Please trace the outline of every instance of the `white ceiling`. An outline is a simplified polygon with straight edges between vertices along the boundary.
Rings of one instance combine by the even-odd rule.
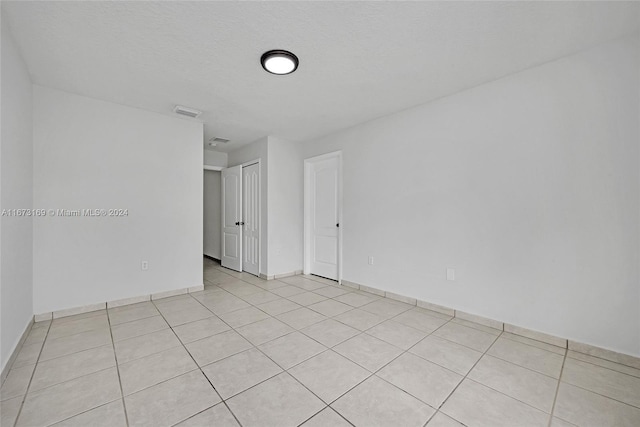
[[[204,111],[205,141],[215,135],[232,141],[220,151],[228,151],[267,135],[294,140],[308,139],[429,101],[584,49],[597,43],[635,32],[640,28],[640,4],[610,2],[186,2],[1,2],[35,83],[109,101],[168,114],[176,103]],[[263,71],[258,61],[263,52],[274,48],[292,50],[300,59],[299,69],[290,76],[274,76]]]

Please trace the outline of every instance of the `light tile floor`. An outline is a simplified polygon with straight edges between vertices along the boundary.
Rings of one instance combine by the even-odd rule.
[[[320,278],[297,276],[268,282],[246,274],[226,270],[210,260],[204,260],[205,291],[79,315],[35,324],[1,388],[1,426],[274,426],[452,426],[640,426],[640,370],[560,348],[353,289]]]

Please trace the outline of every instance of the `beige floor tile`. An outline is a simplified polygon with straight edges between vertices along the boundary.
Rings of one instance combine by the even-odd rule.
[[[219,318],[229,325],[234,328],[238,328],[258,321],[270,318],[270,316],[264,312],[254,307],[250,307],[238,310],[227,313],[221,314]]]
[[[328,404],[330,403],[371,375],[368,371],[344,357],[330,350],[328,350],[300,364],[289,370],[289,373],[297,379],[310,390]]]
[[[358,309],[354,309],[334,317],[335,320],[362,331],[366,330],[380,323],[384,322],[387,318]]]
[[[326,350],[326,347],[303,334],[299,332],[294,332],[276,339],[265,344],[259,346],[259,349],[284,369],[288,369]]]
[[[375,326],[372,328],[366,331],[366,333],[404,350],[407,350],[421,340],[426,337],[427,333],[393,321],[394,320],[389,320]]]
[[[389,318],[396,316],[415,307],[416,306],[389,299],[383,298],[361,307],[361,309],[384,317]]]
[[[416,309],[408,310],[393,318],[393,321],[409,326],[427,333],[431,333],[446,323],[450,317],[419,308],[414,308]],[[439,316],[435,316],[427,313],[439,314]]]
[[[64,337],[53,340],[46,340],[40,358],[40,362],[67,355],[77,352],[106,345],[111,344],[111,334],[109,329],[98,329]]]
[[[108,310],[109,319],[112,326],[131,321],[143,319],[144,318],[156,316],[160,314],[153,303],[148,302],[141,303],[124,306]]]
[[[499,336],[502,332],[502,330],[487,326],[482,324],[467,320],[455,317],[450,322],[455,323],[465,326],[485,332],[492,335]]]
[[[192,342],[230,330],[229,326],[217,317],[214,316],[209,318],[181,325],[174,328],[173,329],[178,338],[185,344]]]
[[[259,283],[255,283],[255,285],[261,288],[269,291],[273,291],[277,289],[287,286],[291,286],[278,280],[274,280],[264,281],[264,280]]]
[[[614,362],[589,355],[569,350],[567,354],[567,357],[596,365],[616,371],[622,373],[634,376],[640,378],[640,369],[638,369],[628,366]]]
[[[257,286],[249,284],[245,282],[240,283],[225,287],[225,285],[219,285],[229,292],[238,297],[243,298],[250,295],[265,291],[263,289]]]
[[[304,307],[302,308],[285,313],[276,316],[277,319],[287,324],[295,329],[301,329],[311,325],[322,321],[327,319],[326,316],[320,314]]]
[[[547,426],[549,415],[541,411],[487,387],[466,378],[462,383],[453,393],[440,409],[443,413],[468,426],[489,427],[502,427],[525,426],[530,427]]]
[[[487,352],[488,354],[538,372],[559,379],[564,359],[562,355],[525,344],[500,337]]]
[[[113,326],[111,330],[114,341],[119,341],[144,335],[154,332],[169,328],[169,326],[161,315],[151,317],[125,323]]]
[[[549,427],[578,427],[557,417],[552,417],[551,422]]]
[[[352,307],[348,305],[331,299],[327,299],[318,303],[310,305],[307,307],[328,317],[336,316],[352,309]]]
[[[634,407],[583,389],[561,382],[560,385],[554,409],[554,416],[581,427],[600,427],[605,426],[628,427],[636,427],[640,425],[640,409]]]
[[[63,323],[58,323],[54,320],[52,325],[48,332],[47,339],[50,340],[76,334],[79,333],[99,329],[109,328],[109,322],[106,314],[107,313],[95,316]]]
[[[305,293],[298,294],[288,297],[288,299],[294,302],[303,306],[306,306],[327,300],[327,298],[318,294],[311,292],[303,292]]]
[[[325,284],[317,282],[319,281],[312,280],[299,276],[291,276],[289,277],[278,279],[291,285],[299,287],[306,290],[310,291],[322,288],[328,286]]]
[[[118,364],[126,363],[161,351],[182,345],[170,328],[145,335],[120,341],[115,343],[115,348]]]
[[[188,418],[220,402],[221,399],[204,376],[198,369],[125,397],[125,403],[130,426],[152,426],[156,427],[171,426]]]
[[[257,349],[253,348],[203,367],[203,371],[209,379],[223,399],[227,399],[249,388],[282,372],[282,369]]]
[[[455,372],[463,375],[467,374],[478,360],[482,357],[482,353],[461,345],[430,335],[409,350],[412,353]]]
[[[189,304],[185,304],[184,308],[178,309],[165,309],[169,304],[158,305],[158,308],[169,325],[173,327],[192,322],[205,319],[213,316],[213,313],[195,300],[192,297]]]
[[[315,415],[309,420],[303,423],[301,427],[349,427],[352,425],[349,423],[336,412],[330,408],[326,408]]]
[[[116,368],[110,368],[53,386],[27,395],[17,425],[22,426],[43,426],[53,424],[121,398],[120,387]]]
[[[280,427],[297,426],[321,410],[324,406],[323,402],[286,373],[282,373],[228,400],[227,404],[243,426],[247,427],[258,426],[276,426]]]
[[[237,332],[253,344],[257,346],[289,333],[293,331],[293,329],[287,325],[274,318],[270,318],[258,322],[247,325],[237,329]]]
[[[285,285],[276,289],[271,290],[271,292],[281,297],[289,298],[290,296],[306,293],[307,291],[301,288],[294,286],[285,284]]]
[[[0,399],[2,401],[13,398],[23,396],[26,392],[33,373],[35,368],[35,364],[27,365],[20,367],[11,369],[0,389]]]
[[[558,383],[558,380],[491,356],[485,355],[468,374],[468,378],[487,386],[502,393],[550,414],[552,408]]]
[[[339,286],[337,280],[327,279],[327,278],[311,274],[307,275],[308,274],[304,274],[300,277],[307,279],[315,281],[319,283],[327,285],[336,287]]]
[[[42,344],[47,336],[49,329],[47,328],[32,328],[27,337],[23,345]]]
[[[123,392],[125,396],[136,392],[191,371],[198,368],[198,367],[184,347],[180,346],[167,350],[163,351],[119,365],[119,370],[122,387]]]
[[[96,310],[74,315],[61,317],[57,318],[52,321],[52,325],[59,325],[64,323],[73,322],[80,319],[87,319],[96,316],[100,316],[106,314],[106,310],[102,309],[100,310]]]
[[[566,358],[562,376],[562,381],[622,402],[632,405],[636,407],[640,407],[640,378],[635,377],[592,364],[576,360],[572,358]]]
[[[326,346],[328,347],[332,347],[354,336],[358,335],[360,331],[336,321],[332,319],[328,319],[323,321],[302,329],[300,331]]]
[[[252,347],[250,343],[235,331],[231,330],[187,344],[186,347],[197,363],[201,367],[214,362],[248,349]]]
[[[558,354],[564,356],[566,349],[544,342],[507,332],[503,332],[500,338],[503,338],[529,345],[535,347]]]
[[[80,414],[55,424],[53,425],[57,427],[125,427],[127,426],[122,399],[119,399],[112,402]]]
[[[368,304],[381,298],[380,297],[372,294],[366,295],[355,292],[351,292],[334,298],[336,300],[354,307],[360,307],[364,305]]]
[[[410,395],[376,376],[372,376],[336,401],[330,406],[356,426],[384,427],[395,426],[423,426],[435,411],[435,410]]]
[[[266,303],[257,305],[256,307],[270,315],[274,316],[301,308],[300,305],[286,299],[281,299]]]
[[[23,400],[23,396],[1,401],[0,404],[0,426],[13,426],[17,418]]]
[[[446,415],[441,412],[437,412],[427,424],[427,427],[464,427],[463,425],[450,417]]]
[[[344,287],[334,286],[326,286],[326,287],[314,290],[313,292],[328,298],[334,298],[348,293],[353,292],[353,289]]]
[[[458,324],[449,322],[441,327],[432,334],[434,335],[465,346],[484,353],[493,343],[496,340],[497,336],[472,328]]]
[[[434,408],[438,408],[446,399],[461,381],[464,377],[455,373],[409,353],[405,353],[390,363],[377,373],[378,376],[426,403]]]
[[[353,361],[371,372],[375,372],[389,362],[401,354],[402,350],[376,338],[366,334],[361,334],[346,341],[334,347],[335,351]]]
[[[116,366],[115,356],[112,345],[103,346],[79,352],[42,362],[38,364],[34,373],[30,388],[30,392],[36,391],[59,383],[77,378],[112,367]]]
[[[176,425],[176,427],[202,427],[206,426],[223,427],[239,427],[239,425],[224,403],[220,403]]]
[[[227,293],[223,295],[216,293],[214,295],[208,296],[206,295],[200,299],[203,305],[215,314],[219,316],[226,313],[245,308],[250,307],[250,304],[238,297]]]
[[[43,346],[43,343],[36,343],[34,344],[23,345],[18,354],[11,367],[13,369],[23,366],[33,364],[37,362],[41,350]]]
[[[269,302],[280,299],[281,297],[273,293],[265,291],[255,293],[242,297],[245,301],[251,304],[255,305]]]

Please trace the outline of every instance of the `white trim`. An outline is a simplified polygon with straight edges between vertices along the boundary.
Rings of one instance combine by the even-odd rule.
[[[220,171],[225,168],[218,166],[216,166],[204,165],[203,168],[205,170],[216,171]]]
[[[337,280],[338,284],[342,284],[342,276],[343,264],[342,260],[343,248],[343,175],[343,170],[342,151],[336,151],[312,157],[304,160],[304,238],[303,255],[304,259],[303,270],[303,274],[310,275],[310,244],[311,240],[310,219],[310,180],[311,164],[334,157],[338,157],[338,221],[340,225],[338,228],[338,258],[337,262],[338,274]]]
[[[244,168],[256,164],[258,165],[259,193],[258,191],[258,211],[259,233],[258,256],[258,278],[262,272],[262,246],[265,230],[263,233],[262,214],[262,200],[263,188],[262,169],[261,160],[259,157],[258,159],[246,162],[241,165],[243,169]],[[243,196],[244,198],[244,191]]]

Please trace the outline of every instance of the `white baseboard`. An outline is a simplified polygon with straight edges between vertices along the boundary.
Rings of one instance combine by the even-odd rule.
[[[640,357],[630,355],[575,341],[507,323],[458,310],[390,292],[348,281],[343,279],[342,285],[412,305],[482,325],[556,346],[567,350],[571,350],[635,368],[640,370]]]
[[[110,301],[103,303],[99,303],[44,313],[34,315],[33,322],[38,322],[66,317],[101,310],[129,305],[147,301],[156,300],[173,296],[196,292],[204,290],[204,284],[151,294],[143,295]]]

